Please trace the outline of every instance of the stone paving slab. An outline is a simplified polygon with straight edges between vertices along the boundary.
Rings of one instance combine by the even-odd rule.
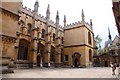
[[[96,67],[98,68],[94,67],[96,68],[47,68],[39,69],[41,68],[26,69],[19,69],[15,70],[15,73],[7,74],[3,74],[2,77],[5,78],[115,78],[113,79],[118,78],[118,67],[116,70],[116,75],[112,75],[112,71],[110,67],[105,68],[107,67],[102,68],[104,67]]]

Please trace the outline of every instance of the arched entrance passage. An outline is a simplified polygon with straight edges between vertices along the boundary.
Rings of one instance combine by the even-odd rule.
[[[81,54],[77,52],[76,52],[72,55],[73,61],[73,66],[75,67],[79,67],[80,65],[80,58]]]
[[[28,42],[28,41],[24,39],[20,39],[18,52],[18,60],[28,60],[28,51],[30,46],[30,42]]]
[[[42,66],[43,60],[44,49],[45,47],[43,44],[39,43],[38,42],[37,54],[37,66]]]

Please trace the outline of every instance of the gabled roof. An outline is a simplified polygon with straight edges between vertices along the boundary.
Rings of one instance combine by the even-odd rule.
[[[112,45],[117,45],[115,44],[120,43],[120,36],[117,36],[117,34],[112,42]]]

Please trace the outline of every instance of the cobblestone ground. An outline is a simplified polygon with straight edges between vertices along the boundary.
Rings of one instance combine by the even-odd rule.
[[[116,70],[116,75],[112,75],[112,72],[110,67],[105,68],[107,67],[102,68],[104,67],[96,67],[94,68],[47,68],[39,69],[41,68],[26,69],[19,69],[15,70],[15,73],[5,74],[2,75],[3,78],[118,78],[118,67]]]

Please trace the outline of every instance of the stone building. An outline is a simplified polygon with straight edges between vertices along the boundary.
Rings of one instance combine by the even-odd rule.
[[[117,65],[117,67],[120,62],[120,37],[116,35],[116,36],[112,42],[112,39],[109,28],[108,29],[109,32],[108,39],[105,43],[105,46],[101,53],[102,54],[96,55],[93,56],[94,60],[94,63],[93,61],[94,66],[110,67],[111,62],[112,63],[116,63]]]
[[[92,28],[92,20],[90,20],[90,24],[86,22],[85,23],[84,13],[82,9],[82,20],[81,22],[77,22],[69,25],[66,25],[66,16],[64,16],[64,25],[63,27],[59,25],[59,14],[58,10],[56,16],[56,20],[55,24],[51,19],[50,21],[50,5],[48,5],[46,13],[46,17],[42,16],[40,15],[42,14],[38,14],[39,3],[37,0],[34,5],[34,10],[32,10],[22,6],[22,2],[2,2],[2,6],[0,6],[2,10],[1,12],[0,10],[0,16],[2,16],[1,21],[2,28],[2,32],[0,34],[2,37],[2,55],[3,63],[6,63],[6,58],[11,58],[17,65],[17,67],[22,66],[32,67],[35,66],[41,66],[47,67],[54,66],[58,67],[64,65],[73,66],[78,67],[82,65],[84,66],[88,66],[92,64],[93,48],[93,41],[94,37],[93,36],[94,34]]]
[[[112,7],[115,19],[116,25],[119,35],[120,37],[120,0],[112,0],[113,7]]]
[[[93,47],[94,47],[93,44],[94,36],[93,38],[94,33],[93,35],[92,24],[92,20],[90,20],[90,24],[89,24],[85,22],[84,13],[82,9],[82,21],[74,24],[74,23],[71,25],[67,25],[70,27],[65,27],[64,36],[64,50],[65,60],[65,64],[68,64],[74,66],[78,66],[82,64],[82,66],[87,66],[91,64],[92,63]],[[71,36],[72,35],[74,36]]]

